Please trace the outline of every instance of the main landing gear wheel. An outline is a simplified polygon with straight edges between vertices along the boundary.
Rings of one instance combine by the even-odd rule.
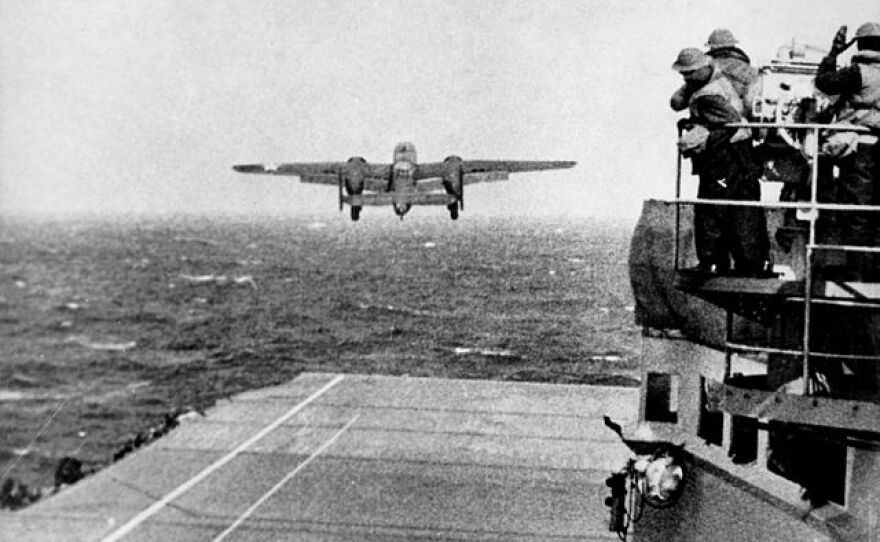
[[[455,204],[451,204],[447,206],[448,209],[450,213],[450,218],[453,220],[457,220],[459,216],[459,212],[458,205],[456,202]]]
[[[352,221],[358,221],[360,216],[361,207],[359,206],[352,206],[350,212],[350,214]]]

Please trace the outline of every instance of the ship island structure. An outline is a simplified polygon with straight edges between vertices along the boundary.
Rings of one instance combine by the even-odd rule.
[[[837,225],[853,212],[870,213],[876,223],[880,206],[841,205],[826,196],[838,173],[831,160],[819,156],[819,141],[837,131],[855,128],[817,119],[832,103],[812,86],[819,62],[793,41],[760,69],[762,85],[749,120],[764,167],[761,202],[709,201],[682,197],[685,171],[679,154],[674,199],[646,201],[632,240],[629,261],[637,321],[643,328],[639,421],[623,429],[623,437],[636,450],[667,442],[683,447],[685,473],[682,492],[673,506],[651,507],[618,500],[622,517],[612,516],[611,527],[624,539],[651,541],[704,540],[880,540],[880,281],[851,274],[846,267],[863,255],[876,256],[880,247],[843,245],[835,235]],[[759,278],[697,272],[693,235],[693,210],[695,205],[758,205],[766,211],[772,258],[772,274]]]

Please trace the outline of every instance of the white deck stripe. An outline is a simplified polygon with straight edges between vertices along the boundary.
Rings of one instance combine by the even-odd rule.
[[[347,430],[353,425],[360,415],[359,411],[352,419],[328,440],[317,449],[304,461],[297,466],[294,470],[290,472],[250,507],[234,522],[225,530],[212,541],[219,542],[224,539],[230,534],[242,523],[264,502],[288,482],[292,478],[303,469],[314,459],[330,446],[334,442]]]
[[[187,491],[214,472],[229,462],[242,452],[269,433],[277,428],[309,404],[342,380],[345,375],[338,375],[334,379],[303,401],[292,408],[256,434],[233,450],[204,469],[191,479],[185,482],[143,511],[132,518],[118,529],[103,539],[102,542],[113,542],[117,541],[180,495]]]

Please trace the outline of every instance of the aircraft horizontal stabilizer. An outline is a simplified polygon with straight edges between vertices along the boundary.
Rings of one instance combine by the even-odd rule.
[[[339,184],[339,176],[336,174],[305,174],[300,176],[303,183],[333,185],[335,186]],[[386,191],[389,181],[385,179],[377,178],[364,178],[362,188],[368,191]]]
[[[491,171],[476,173],[467,173],[463,174],[462,179],[464,185],[486,182],[503,181],[509,179],[509,173],[506,171]],[[446,189],[443,179],[439,178],[429,178],[420,180],[416,183],[416,189],[420,192],[432,192]]]
[[[435,193],[427,194],[421,193],[423,194],[413,194],[406,203],[411,203],[417,205],[440,205],[447,206],[458,202],[458,199],[455,195]]]
[[[388,179],[378,178],[365,178],[363,181],[363,186],[364,190],[378,192],[387,190],[389,183]]]
[[[445,186],[442,179],[438,178],[429,178],[431,179],[419,180],[416,184],[416,190],[423,193],[428,192],[432,192],[444,190]]]
[[[381,206],[395,204],[430,205],[442,205],[446,206],[456,203],[458,200],[456,196],[448,194],[432,193],[415,193],[399,194],[386,193],[372,194],[346,195],[342,196],[342,201],[350,205],[361,206]]]
[[[236,172],[243,173],[268,173],[264,165],[260,164],[247,164],[243,165],[234,165],[233,168]]]
[[[332,174],[314,174],[310,175],[301,175],[301,182],[306,183],[314,184],[339,185],[339,176]]]

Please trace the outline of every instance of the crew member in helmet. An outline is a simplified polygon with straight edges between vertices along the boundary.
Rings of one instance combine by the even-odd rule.
[[[719,199],[753,201],[760,200],[760,166],[755,159],[750,130],[743,128],[727,128],[725,124],[743,122],[743,103],[732,84],[706,54],[695,48],[686,48],[681,51],[672,67],[682,75],[687,89],[690,117],[679,122],[684,131],[679,141],[679,147],[683,155],[691,159],[694,171],[699,177],[698,198]],[[732,256],[735,274],[758,277],[763,274],[769,246],[764,212],[762,208],[713,205],[696,205],[695,210],[695,241],[700,271],[723,273],[730,272],[730,261]]]
[[[706,44],[709,49],[706,53],[717,67],[730,81],[743,103],[748,117],[750,115],[752,96],[758,77],[758,70],[752,66],[749,56],[740,48],[735,45],[740,42],[735,38],[730,30],[720,28],[711,32]],[[670,101],[673,110],[680,111],[688,108],[688,88],[685,84],[675,92]]]
[[[880,91],[880,23],[868,22],[858,27],[853,41],[847,42],[847,26],[841,27],[835,36],[829,54],[821,61],[815,80],[815,87],[826,94],[838,96],[836,121],[869,128],[870,133],[840,133],[836,136],[830,136],[822,148],[840,170],[834,197],[837,203],[875,205],[880,203]],[[848,321],[837,318],[832,324],[822,327],[826,335],[820,339],[834,350],[861,355],[880,355],[880,314],[872,311],[866,314],[860,313]],[[880,246],[880,219],[875,212],[840,212],[836,222],[841,245]],[[880,279],[876,255],[872,253],[848,251],[846,255],[846,269],[842,279],[873,282]],[[875,399],[880,391],[880,365],[872,361],[859,363],[852,361],[847,367],[854,375],[855,389],[872,393]],[[853,55],[849,66],[837,69],[837,57],[851,46],[854,41],[857,45],[857,52]]]
[[[826,94],[839,96],[836,121],[869,128],[870,134],[844,133],[830,137],[826,148],[840,170],[835,200],[839,203],[868,205],[880,203],[880,187],[875,186],[880,180],[880,147],[877,140],[880,135],[880,23],[868,22],[858,27],[854,40],[859,51],[852,57],[850,66],[837,69],[837,59],[853,42],[847,43],[847,26],[841,27],[835,36],[829,54],[821,61],[815,80],[815,87]],[[880,246],[877,228],[879,222],[876,214],[849,212],[838,221],[841,243],[847,245]],[[847,254],[847,269],[850,279],[871,280],[876,273],[871,254],[852,252]]]

